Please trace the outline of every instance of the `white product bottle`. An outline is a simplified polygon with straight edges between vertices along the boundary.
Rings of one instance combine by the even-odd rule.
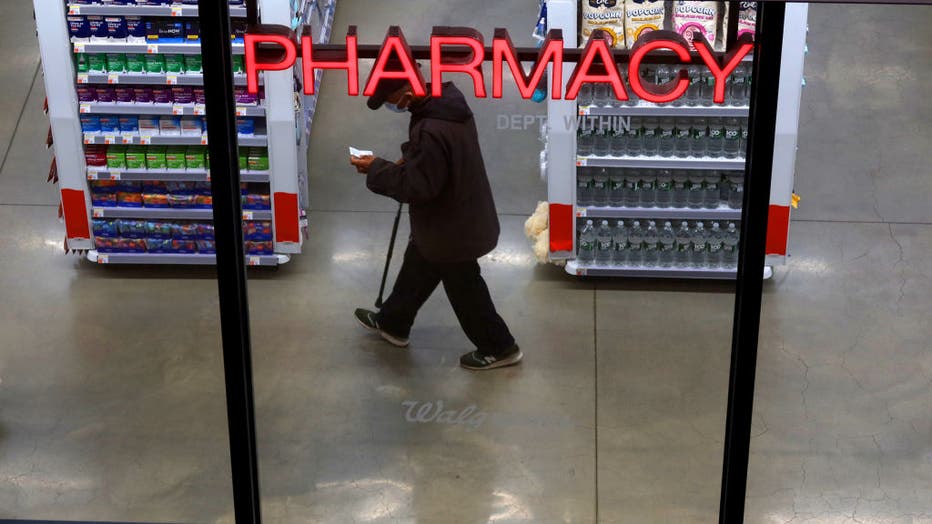
[[[594,260],[596,238],[592,220],[587,220],[578,240],[578,249],[577,258],[580,264],[585,265],[591,264]]]
[[[735,268],[737,265],[739,250],[739,235],[735,223],[729,223],[723,239],[723,245],[722,249],[723,253],[722,259],[724,268]]]
[[[598,266],[608,266],[612,262],[613,254],[613,236],[612,231],[607,220],[603,220],[599,228],[596,233],[596,244],[595,261]]]
[[[643,261],[643,265],[646,267],[656,267],[659,262],[659,232],[658,232],[655,221],[649,221],[647,229],[644,234]]]
[[[612,264],[616,266],[622,266],[626,264],[627,249],[628,241],[628,230],[623,220],[619,220],[612,232],[613,234],[613,253]]]
[[[690,266],[700,268],[705,267],[708,244],[708,231],[706,231],[702,222],[697,222],[692,232],[692,239],[691,237],[692,249],[690,259]]]
[[[643,254],[644,232],[639,221],[634,221],[628,234],[627,265],[633,267],[640,267],[643,262]]]
[[[686,221],[683,221],[675,234],[676,246],[675,263],[677,267],[688,267],[690,264],[690,258],[692,247],[691,240],[692,234]]]
[[[676,253],[676,238],[670,221],[664,223],[663,231],[660,231],[658,248],[659,250],[659,266],[665,268],[669,268],[673,266]]]
[[[722,265],[723,234],[720,228],[720,224],[715,222],[709,234],[708,255],[707,253],[706,266],[709,268],[720,268]]]

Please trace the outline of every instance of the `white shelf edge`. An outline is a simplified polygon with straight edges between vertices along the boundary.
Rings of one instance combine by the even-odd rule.
[[[697,158],[693,157],[682,158],[674,157],[654,157],[640,156],[636,157],[592,156],[577,156],[576,167],[615,167],[677,169],[698,169],[744,171],[746,164],[745,158],[728,159],[724,158],[708,157]]]
[[[92,145],[96,144],[103,145],[107,144],[122,145],[207,145],[206,135],[142,135],[148,137],[148,143],[143,143],[141,135],[135,134],[83,133],[83,141],[85,145]],[[239,146],[268,146],[268,140],[267,135],[239,135],[238,140]]]
[[[595,106],[579,106],[579,116],[660,116],[683,117],[747,117],[749,113],[749,106],[724,106],[720,105],[706,106],[679,106],[665,105],[661,106],[651,103],[641,102],[635,106],[615,106],[611,107]]]
[[[640,268],[616,267],[580,266],[576,260],[569,260],[565,267],[567,273],[574,276],[604,276],[646,278],[670,278],[716,280],[733,280],[737,278],[737,269],[670,268]]]
[[[205,182],[210,180],[207,170],[174,170],[118,169],[87,167],[87,180],[97,180],[164,181],[193,182]],[[267,183],[270,178],[270,171],[240,170],[241,182]]]
[[[119,103],[83,102],[79,104],[81,109],[80,114],[94,114],[141,115],[177,116],[205,116],[206,109],[203,104],[173,104]],[[238,105],[236,109],[238,116],[257,117],[264,117],[266,113],[265,107],[260,105],[256,106]]]
[[[78,72],[78,85],[92,84],[163,85],[203,86],[203,74],[199,73],[138,73],[124,72],[120,73],[98,72]],[[234,73],[234,84],[238,86],[246,86],[248,77],[243,73]],[[259,85],[264,84],[262,74],[259,78]],[[169,77],[173,78],[171,83]]]
[[[110,15],[143,16],[184,17],[197,17],[199,13],[198,7],[191,5],[168,6],[124,5],[91,5],[68,3],[69,15]],[[247,16],[246,7],[230,6],[230,16],[240,18]]]
[[[213,209],[175,208],[152,208],[100,207],[94,206],[91,211],[92,219],[105,219],[109,218],[116,219],[123,218],[143,220],[213,220]],[[250,221],[267,221],[273,219],[273,213],[269,210],[243,210],[243,220]]]
[[[87,259],[94,263],[104,265],[216,265],[216,255],[208,254],[168,254],[146,253],[100,253],[96,250],[90,250],[87,254]],[[272,267],[286,264],[291,260],[291,256],[284,254],[275,254],[271,255],[245,255],[248,266],[261,266]]]
[[[144,54],[166,54],[201,55],[201,43],[134,43],[115,41],[89,41],[87,42],[72,42],[73,53],[121,53]],[[240,42],[233,42],[231,46],[233,55],[245,55],[245,45]]]

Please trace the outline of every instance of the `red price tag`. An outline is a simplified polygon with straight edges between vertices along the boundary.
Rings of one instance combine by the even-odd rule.
[[[70,5],[69,8],[68,14],[71,15],[80,15],[80,5]]]
[[[85,51],[85,43],[75,43],[74,46],[74,52],[77,53],[84,53]]]
[[[108,76],[108,84],[118,84],[120,80],[120,73],[109,73]]]
[[[179,105],[173,105],[172,108],[172,115],[183,115],[184,113],[184,107]]]
[[[116,137],[112,135],[108,135],[104,137],[104,143],[107,144],[115,144],[116,142]]]
[[[207,135],[202,135],[201,138],[201,145],[207,145],[208,143],[208,139]]]
[[[170,74],[166,75],[166,84],[169,85],[176,85],[178,82],[178,78],[177,74]]]
[[[183,15],[182,8],[184,7],[180,6],[172,6],[171,9],[171,15],[169,16],[175,17],[179,17]]]
[[[261,265],[261,258],[257,256],[249,256],[248,259],[248,265],[251,266],[257,266]]]
[[[98,256],[97,263],[100,264],[109,264],[109,256],[107,255],[99,254]]]
[[[92,212],[92,216],[95,218],[100,218],[104,217],[104,210],[100,208],[93,208]]]
[[[151,136],[145,135],[147,136],[141,136],[139,142],[143,145],[147,145],[151,144]]]
[[[88,180],[97,180],[98,178],[98,174],[97,170],[93,170],[89,169],[87,173],[87,176]]]
[[[247,112],[247,108],[242,106],[237,106],[235,111],[235,115],[238,116],[246,116]]]
[[[159,53],[157,44],[148,44],[147,47],[147,54],[157,54]]]
[[[82,113],[90,113],[91,111],[91,107],[90,103],[83,103],[79,104],[79,112]]]
[[[78,73],[77,76],[77,83],[80,84],[87,84],[89,80],[89,75],[86,73]]]
[[[243,214],[243,219],[246,220],[253,220],[254,215],[252,211],[244,211]]]

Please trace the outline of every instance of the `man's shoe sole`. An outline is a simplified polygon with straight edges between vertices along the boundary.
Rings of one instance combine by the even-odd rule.
[[[385,340],[396,347],[403,348],[407,348],[409,345],[409,341],[398,338],[378,328],[370,326],[358,318],[356,318],[357,321],[361,326],[370,331],[376,332]]]
[[[461,363],[461,366],[465,369],[477,371],[481,371],[495,369],[517,365],[523,360],[523,353],[519,351],[519,352],[505,359],[497,361],[493,364],[487,366],[477,367],[465,365]]]

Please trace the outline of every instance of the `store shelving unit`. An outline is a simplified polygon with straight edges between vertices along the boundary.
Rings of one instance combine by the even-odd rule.
[[[104,40],[71,41],[66,16],[134,16],[175,18],[197,17],[198,6],[178,3],[160,6],[80,4],[59,0],[33,0],[35,11],[43,15],[36,18],[62,202],[61,209],[66,228],[66,246],[69,250],[86,251],[89,261],[105,264],[214,264],[214,254],[100,253],[94,250],[93,218],[209,221],[213,218],[211,209],[92,207],[89,184],[104,180],[176,182],[209,182],[211,173],[203,169],[113,169],[86,165],[83,147],[93,145],[207,146],[207,135],[170,135],[138,133],[83,133],[79,119],[83,115],[203,116],[207,108],[202,104],[153,104],[78,102],[75,85],[142,85],[203,86],[203,73],[183,73],[75,72],[73,54],[92,53],[112,53],[200,55],[200,43],[133,42]],[[306,159],[311,112],[294,102],[306,98],[295,94],[295,73],[301,69],[299,64],[287,70],[263,73],[259,80],[266,95],[260,105],[237,105],[236,116],[257,118],[256,133],[238,136],[240,147],[268,147],[269,171],[241,170],[241,182],[268,185],[272,210],[243,212],[243,220],[272,221],[274,256],[247,256],[250,265],[279,265],[302,251],[304,237],[301,233],[305,220],[308,197]],[[310,25],[318,43],[329,41],[336,0],[259,0],[260,22],[303,28]],[[246,7],[230,6],[231,17],[246,17]],[[234,56],[246,53],[242,42],[230,43]],[[245,74],[233,74],[236,86],[246,85]]]
[[[547,128],[546,147],[542,159],[542,170],[547,173],[551,230],[572,231],[572,250],[551,242],[550,260],[564,264],[570,275],[661,278],[736,279],[736,269],[718,269],[625,267],[581,265],[576,260],[578,221],[586,218],[707,221],[741,221],[741,210],[722,207],[715,209],[602,207],[577,205],[577,168],[607,168],[710,171],[738,174],[747,169],[743,151],[740,158],[632,156],[581,156],[577,154],[576,130],[550,124]],[[778,134],[775,146],[772,198],[766,276],[772,275],[771,265],[785,262],[790,200],[792,194],[807,15],[806,4],[787,5],[779,103]],[[570,122],[579,117],[609,117],[748,118],[750,107],[738,105],[686,105],[686,101],[661,105],[640,101],[635,104],[620,102],[611,106],[586,104],[581,106],[574,101],[548,100],[548,122]],[[562,30],[566,47],[577,47],[582,43],[567,35],[578,35],[578,0],[548,0],[548,28]],[[563,84],[568,84],[571,71],[564,68]]]

